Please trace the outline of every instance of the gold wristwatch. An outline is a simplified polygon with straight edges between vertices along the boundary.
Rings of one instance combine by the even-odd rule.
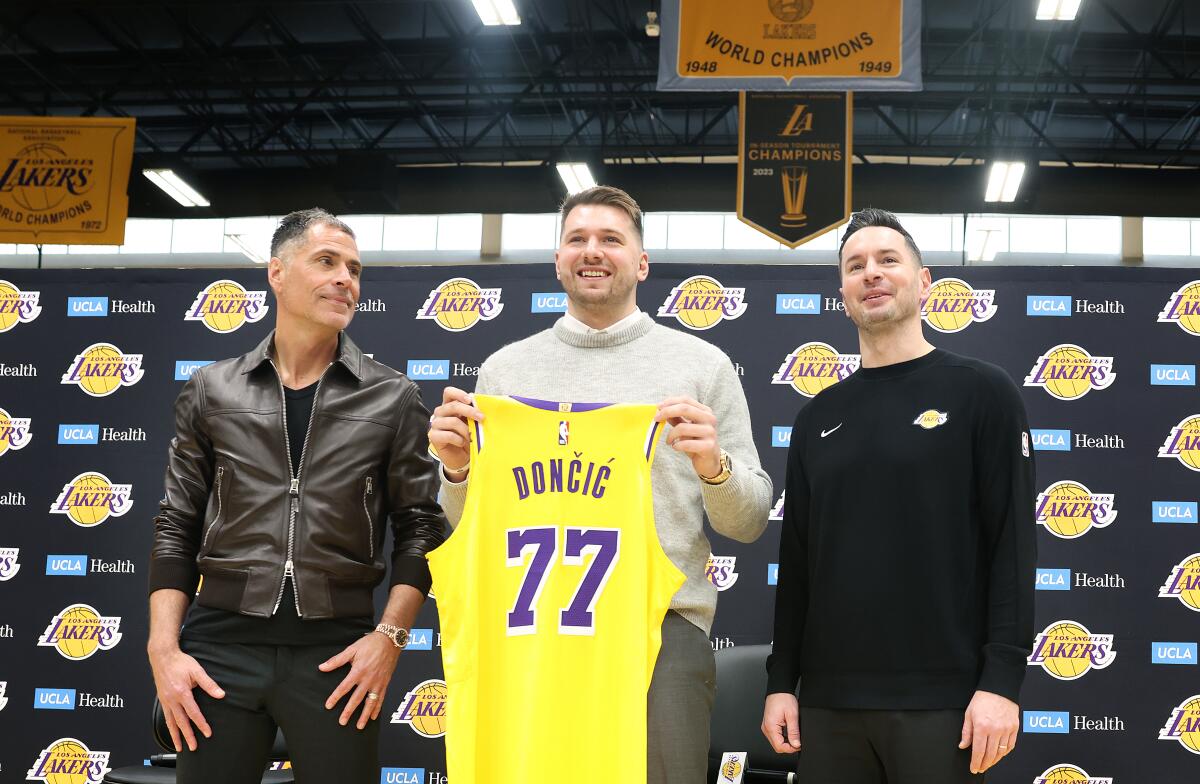
[[[382,634],[390,639],[396,648],[405,649],[409,641],[409,631],[402,627],[381,623],[376,626],[374,631]]]
[[[732,463],[729,454],[722,448],[720,459],[720,470],[718,474],[712,477],[708,477],[700,476],[699,478],[705,483],[711,485],[719,485],[728,480],[732,472]]]

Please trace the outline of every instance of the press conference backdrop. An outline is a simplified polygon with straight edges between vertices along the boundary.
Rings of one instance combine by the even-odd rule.
[[[1200,284],[1194,271],[1078,268],[937,268],[926,320],[933,343],[1000,364],[1022,388],[1037,455],[1039,561],[1036,648],[1026,675],[1018,750],[988,779],[1003,784],[1042,780],[1189,783],[1200,773],[1200,526],[1200,399],[1196,385],[1200,340]],[[8,271],[0,290],[0,781],[94,782],[104,767],[141,763],[154,750],[147,716],[153,692],[145,657],[147,556],[172,425],[171,402],[195,367],[246,351],[268,333],[276,314],[261,270]],[[760,541],[744,546],[711,533],[710,578],[722,592],[712,643],[715,648],[769,642],[786,451],[796,410],[858,366],[856,336],[840,305],[834,271],[827,267],[658,265],[639,291],[639,305],[660,323],[699,335],[728,351],[747,393],[759,455],[777,486],[773,519]],[[471,389],[481,360],[503,344],[549,326],[566,304],[548,265],[367,269],[361,306],[350,331],[363,350],[416,378],[431,408],[447,383]],[[442,734],[446,722],[435,598],[422,610],[381,712],[383,782],[446,782]],[[877,656],[885,658],[905,640],[879,638]],[[883,594],[890,586],[877,575],[863,574]],[[904,499],[879,498],[880,514]]]

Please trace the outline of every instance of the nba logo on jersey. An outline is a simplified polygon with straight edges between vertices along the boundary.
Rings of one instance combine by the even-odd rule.
[[[565,447],[568,443],[569,437],[569,422],[565,420],[559,422],[558,431],[558,444]]]

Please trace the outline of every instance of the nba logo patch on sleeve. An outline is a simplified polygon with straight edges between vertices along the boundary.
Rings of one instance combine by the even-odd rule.
[[[1021,436],[1022,452],[1023,456],[1027,458],[1030,457],[1030,452],[1029,435],[1027,431],[1022,431]]]
[[[569,422],[565,420],[559,422],[558,431],[558,444],[565,447],[568,443],[569,437]]]

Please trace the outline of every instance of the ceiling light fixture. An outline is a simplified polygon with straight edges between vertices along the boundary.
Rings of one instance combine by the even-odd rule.
[[[520,25],[521,21],[512,0],[471,0],[483,24],[487,26],[507,25],[509,26]]]
[[[1022,180],[1026,167],[1023,162],[993,162],[984,196],[985,202],[1014,202]]]
[[[210,202],[206,198],[185,182],[171,169],[143,169],[143,175],[177,202],[185,207],[210,206]]]
[[[557,163],[557,170],[570,195],[595,186],[596,182],[591,173],[587,164],[580,162]]]

